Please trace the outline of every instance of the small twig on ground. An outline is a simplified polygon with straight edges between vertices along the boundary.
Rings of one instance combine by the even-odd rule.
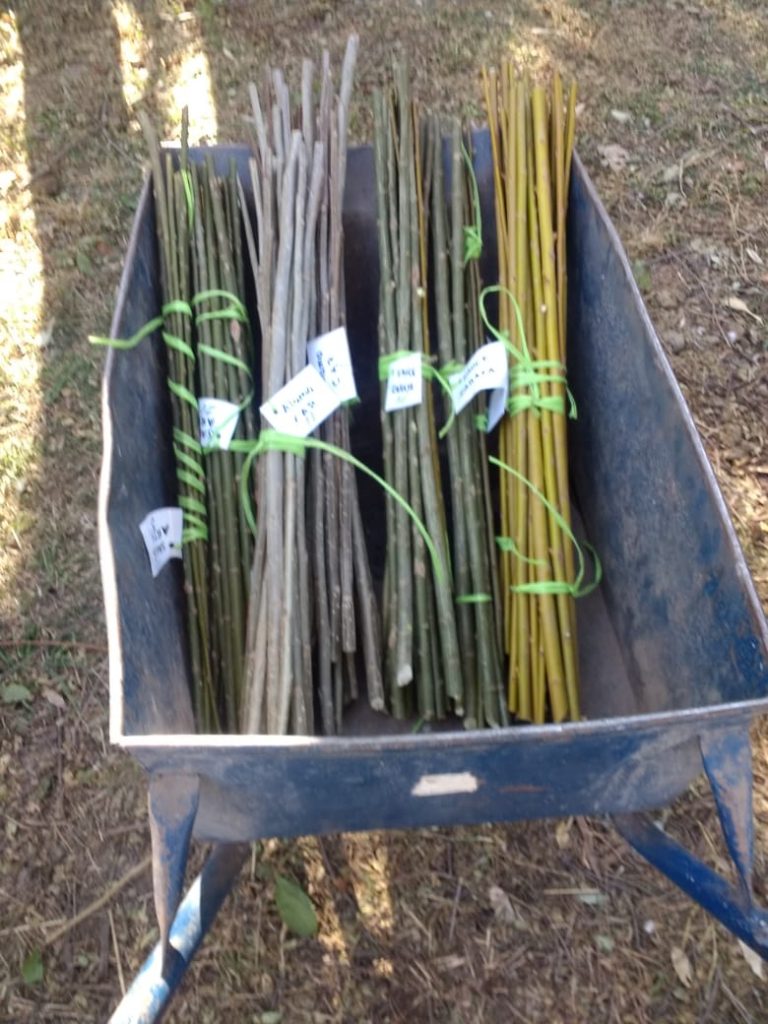
[[[112,940],[113,949],[121,992],[124,997],[126,993],[126,987],[119,946],[112,909],[108,907],[108,915]]]
[[[132,868],[120,879],[115,882],[99,897],[72,918],[63,926],[46,938],[43,945],[48,946],[54,944],[76,927],[110,902],[124,888],[143,874],[151,865],[151,855],[147,855],[144,859]]]

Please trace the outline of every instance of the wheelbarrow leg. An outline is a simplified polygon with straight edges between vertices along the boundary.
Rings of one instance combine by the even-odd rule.
[[[160,1020],[203,938],[211,926],[225,898],[232,888],[249,853],[249,844],[223,844],[215,846],[201,873],[195,880],[180,905],[170,928],[168,950],[164,950],[163,943],[159,942],[145,962],[136,978],[111,1017],[109,1024],[153,1024]]]
[[[168,942],[171,924],[177,911],[183,890],[185,873],[192,831],[199,801],[199,777],[177,774],[165,774],[151,777],[148,793],[148,800],[152,853],[153,886],[155,907],[160,933],[160,941],[164,958],[168,950]]]
[[[644,857],[756,952],[768,961],[768,913],[755,904],[752,887],[753,851],[752,772],[748,725],[718,731],[701,738],[702,761],[713,791],[727,847],[738,872],[739,886],[732,885],[658,828],[647,814],[630,814],[613,817],[613,822],[620,834]]]

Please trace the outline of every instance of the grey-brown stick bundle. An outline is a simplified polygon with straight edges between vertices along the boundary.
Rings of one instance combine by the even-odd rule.
[[[290,453],[271,451],[262,456],[256,474],[255,502],[259,527],[251,578],[242,727],[245,732],[338,732],[345,701],[357,695],[356,656],[361,654],[371,705],[384,708],[378,615],[367,556],[354,474],[350,466],[330,452]],[[303,62],[300,109],[292,112],[288,87],[279,70],[267,75],[263,88],[250,87],[256,135],[256,154],[250,165],[256,225],[246,230],[253,263],[262,348],[261,373],[263,398],[272,396],[307,365],[307,342],[344,323],[342,206],[345,180],[348,114],[358,39],[352,36],[347,47],[338,95],[334,91],[328,54],[323,54],[318,102],[314,102],[314,69],[310,61]],[[349,449],[349,412],[341,408],[321,428],[322,439],[338,448]],[[320,720],[315,722],[315,692]]]

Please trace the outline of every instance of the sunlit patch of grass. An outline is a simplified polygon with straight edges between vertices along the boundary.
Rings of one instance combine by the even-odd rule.
[[[184,106],[188,106],[190,117],[190,141],[204,140],[208,143],[216,142],[218,134],[218,122],[212,88],[212,83],[209,62],[199,39],[195,39],[183,54],[168,84],[168,107],[169,115],[175,116],[180,124],[180,113]]]
[[[148,76],[147,59],[147,41],[141,21],[132,5],[123,0],[119,0],[113,7],[112,13],[118,35],[120,51],[120,65],[123,95],[126,105],[130,109],[143,99]]]
[[[23,497],[36,470],[39,451],[38,424],[41,407],[39,380],[41,348],[47,338],[41,305],[43,297],[43,262],[38,240],[34,214],[25,185],[29,177],[24,146],[24,100],[20,42],[14,12],[5,12],[0,17],[0,48],[2,57],[3,101],[0,110],[0,156],[5,169],[0,184],[3,211],[0,223],[0,293],[6,300],[0,322],[0,616],[15,602],[13,582],[23,549],[21,534],[29,523],[29,516],[22,515]]]

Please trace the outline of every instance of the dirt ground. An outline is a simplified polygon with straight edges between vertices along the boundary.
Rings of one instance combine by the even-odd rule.
[[[362,36],[353,130],[360,139],[370,130],[369,93],[399,51],[411,55],[418,97],[437,108],[482,117],[478,69],[507,53],[539,75],[555,62],[580,84],[578,146],[618,229],[720,481],[761,598],[768,601],[768,41],[763,0],[283,0],[35,1],[0,4],[0,833],[0,1020],[10,1022],[103,1021],[155,942],[143,774],[107,740],[107,660],[96,546],[95,504],[100,453],[99,383],[102,358],[85,340],[108,325],[146,155],[136,112],[145,107],[168,138],[176,137],[182,103],[190,103],[193,137],[213,141],[247,140],[247,83],[268,61],[292,71],[327,45],[338,62],[349,30]],[[167,1019],[176,1022],[529,1022],[533,1024],[742,1024],[767,1020],[766,985],[732,936],[646,865],[602,821],[578,820],[480,828],[370,834],[265,844],[264,859],[304,882],[318,910],[318,938],[292,939],[281,927],[263,867],[254,859],[194,963]],[[726,872],[712,801],[702,781],[664,819],[692,849]],[[757,894],[766,902],[768,731],[755,729]],[[79,925],[70,921],[104,893],[110,897]]]

